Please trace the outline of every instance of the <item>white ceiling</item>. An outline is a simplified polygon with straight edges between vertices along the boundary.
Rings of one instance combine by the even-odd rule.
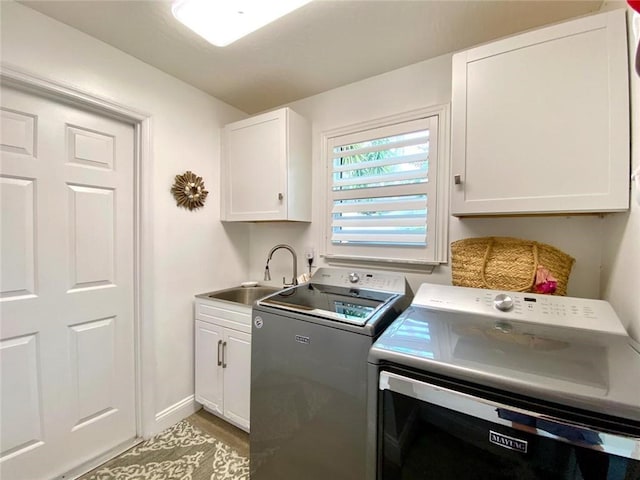
[[[255,113],[407,65],[528,29],[597,11],[603,0],[504,0],[448,1],[316,0],[283,18],[224,48],[212,46],[173,19],[169,0],[137,1],[67,0],[61,1],[20,1],[25,5],[89,34],[248,113]]]

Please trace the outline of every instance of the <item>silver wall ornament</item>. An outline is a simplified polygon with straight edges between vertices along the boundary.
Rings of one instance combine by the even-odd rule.
[[[204,206],[205,200],[208,194],[202,178],[196,175],[190,171],[186,171],[183,175],[176,175],[174,184],[170,190],[177,202],[177,206],[193,210]]]

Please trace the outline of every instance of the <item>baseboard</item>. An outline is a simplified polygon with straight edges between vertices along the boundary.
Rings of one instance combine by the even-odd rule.
[[[200,409],[200,405],[195,402],[195,395],[191,395],[159,412],[155,416],[155,424],[150,432],[148,432],[148,438],[172,426]]]
[[[142,438],[136,437],[136,438],[126,441],[101,455],[98,456],[61,475],[53,478],[53,480],[57,480],[76,479],[96,468],[108,461],[125,452],[125,451],[142,442]]]

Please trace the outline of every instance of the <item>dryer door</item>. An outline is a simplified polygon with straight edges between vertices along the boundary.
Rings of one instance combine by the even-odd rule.
[[[622,433],[603,432],[601,427],[578,424],[522,408],[523,399],[513,400],[516,406],[484,398],[480,388],[473,395],[392,372],[382,371],[380,378],[382,444],[379,451],[381,471],[378,477],[385,480],[405,479],[484,478],[495,480],[528,479],[598,480],[640,478],[640,427],[627,425],[629,431]]]

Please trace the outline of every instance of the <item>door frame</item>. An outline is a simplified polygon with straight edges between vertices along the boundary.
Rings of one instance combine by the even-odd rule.
[[[128,107],[79,89],[73,86],[49,79],[5,63],[0,63],[0,83],[44,96],[50,99],[86,109],[98,114],[133,124],[134,130],[134,277],[133,282],[134,306],[135,392],[135,404],[136,434],[138,438],[148,438],[153,432],[155,421],[154,407],[155,403],[155,379],[153,333],[153,276],[152,193],[151,115]]]

